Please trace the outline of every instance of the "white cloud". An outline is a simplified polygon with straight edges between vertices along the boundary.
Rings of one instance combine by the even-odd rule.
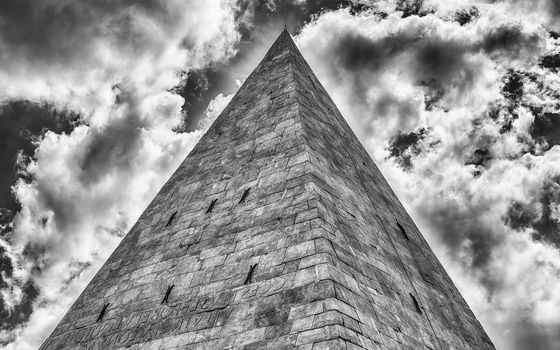
[[[235,93],[230,94],[226,96],[220,93],[212,100],[210,102],[208,106],[203,119],[199,121],[198,125],[200,130],[205,131],[208,129],[221,112],[229,103],[233,97]]]

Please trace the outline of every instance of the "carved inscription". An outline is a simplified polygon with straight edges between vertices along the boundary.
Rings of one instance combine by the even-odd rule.
[[[232,302],[237,302],[274,294],[286,288],[289,283],[283,276],[253,284],[245,285],[240,289],[224,292],[214,296],[208,296],[160,304],[156,307],[124,314],[115,313],[111,318],[105,318],[101,322],[78,326],[76,323],[76,328],[51,339],[42,349],[59,349],[70,348],[74,349],[101,350],[116,347],[125,347],[135,344],[192,331],[221,326],[225,324],[233,309]]]
[[[263,281],[262,283],[248,286],[248,288],[240,290],[240,299],[245,300],[243,299],[248,299],[254,297],[260,297],[272,294],[278,291],[283,288],[286,284],[286,280],[283,278],[277,278],[279,279],[274,279]]]
[[[157,339],[168,335],[221,326],[226,322],[233,309],[230,305],[235,294],[231,292],[220,293],[217,297],[202,297],[190,300],[167,304],[154,308],[108,319],[104,322],[73,330],[51,340],[44,348],[49,349],[59,349],[79,345],[79,348],[90,350],[104,349],[117,346],[126,346],[137,343]]]
[[[139,343],[161,338],[171,334],[177,334],[209,328],[216,327],[225,323],[232,311],[232,307],[228,309],[221,309],[208,311],[190,315],[185,318],[166,319],[158,323],[147,323],[134,328],[115,332],[108,334],[87,342],[84,349],[91,350],[100,350],[115,347],[129,346],[136,343]]]

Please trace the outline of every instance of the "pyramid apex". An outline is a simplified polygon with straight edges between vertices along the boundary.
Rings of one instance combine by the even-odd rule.
[[[286,25],[284,25],[284,27],[282,31],[278,37],[278,39],[283,38],[281,37],[286,37],[286,36],[290,38],[292,40],[293,40],[291,35],[288,30]]]
[[[285,27],[278,36],[270,47],[263,59],[256,70],[257,71],[259,70],[263,63],[273,58],[277,54],[281,52],[297,52],[299,55],[299,52],[293,39],[287,28]]]

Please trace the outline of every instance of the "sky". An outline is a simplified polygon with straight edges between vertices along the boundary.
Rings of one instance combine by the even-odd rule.
[[[36,349],[52,330],[141,213],[228,102],[286,24],[300,50],[403,203],[499,350],[560,350],[560,2],[556,0],[357,0],[335,1],[307,0],[263,1],[237,0],[79,0],[4,0],[0,2],[0,294],[0,348],[10,350]]]

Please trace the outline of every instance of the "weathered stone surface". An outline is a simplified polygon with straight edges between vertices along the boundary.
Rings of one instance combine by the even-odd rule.
[[[288,33],[284,31],[220,116],[161,190],[40,349],[347,349],[494,349],[493,345],[382,175],[349,127],[297,49]]]

